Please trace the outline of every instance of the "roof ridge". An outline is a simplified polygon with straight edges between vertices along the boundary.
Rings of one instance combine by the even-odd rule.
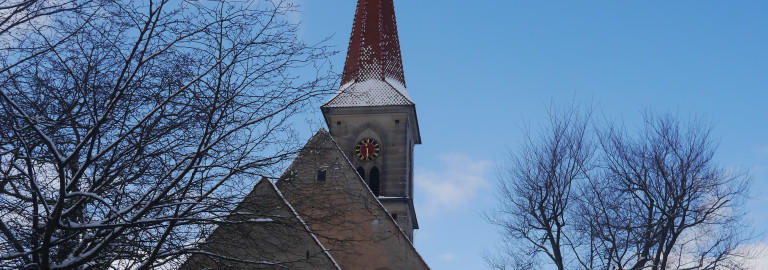
[[[356,172],[354,165],[349,158],[344,152],[330,133],[324,129],[319,129],[307,142],[302,148],[280,178],[281,179],[288,175],[291,170],[298,161],[297,161],[301,156],[301,151],[308,147],[312,143],[317,140],[319,135],[323,135],[330,139],[333,146],[340,156],[342,156],[346,162],[339,162],[344,163],[349,166],[348,168]],[[405,239],[412,252],[415,253],[421,263],[429,270],[429,266],[415,247],[412,241],[400,227],[383,204],[381,202],[373,193],[359,174],[358,174],[357,180],[364,186],[368,193],[374,200],[376,205],[377,205],[385,212],[388,219],[398,232],[401,237]]]
[[[282,193],[273,182],[265,178],[258,182],[264,181],[269,182],[272,188],[283,202],[290,210],[292,213],[303,226],[304,228],[310,235],[317,245],[322,249],[324,253],[334,265],[337,269],[341,270],[341,268],[335,260],[328,250],[319,240],[314,233],[309,227],[290,203],[284,196]]]
[[[331,263],[334,265],[335,269],[342,270],[336,261],[331,255],[328,250],[319,240],[313,231],[309,228],[305,222],[270,179],[263,175],[260,180],[256,182],[253,187],[234,208],[230,211],[230,215],[235,214],[256,214],[249,212],[245,212],[241,210],[248,205],[255,206],[261,209],[264,205],[257,204],[253,205],[253,199],[264,200],[273,200],[270,195],[258,197],[254,197],[256,192],[260,192],[262,185],[268,185],[272,187],[273,194],[276,195],[278,201],[290,209],[290,213],[300,225],[301,224],[305,232],[312,238],[314,242],[322,251]],[[228,255],[230,256],[218,255],[222,258],[244,263],[253,263],[270,265],[275,266],[284,263],[294,263],[298,261],[286,261],[252,260],[235,257],[239,255]],[[226,233],[227,227],[236,223],[223,223],[215,226],[210,234],[205,237],[203,241],[208,242],[214,239],[222,238]],[[188,257],[179,269],[187,269],[186,265],[195,262],[190,259],[205,253],[195,253]],[[267,218],[250,219],[249,221],[273,221],[271,217]],[[260,214],[256,216],[264,216]],[[282,217],[280,216],[272,216],[275,217]],[[245,226],[252,226],[247,224]]]
[[[377,205],[385,212],[388,219],[400,233],[401,236],[407,240],[408,245],[414,252],[421,262],[429,269],[428,265],[413,244],[412,239],[408,238],[404,231],[400,227],[386,208],[365,182],[359,174],[357,178],[363,186],[365,186],[369,192],[369,195],[373,197]],[[330,134],[330,133],[325,132],[331,140],[337,151],[343,156],[346,161],[346,164],[349,165],[352,170],[356,170],[355,169],[354,165],[335,140]]]
[[[397,91],[398,95],[399,94],[404,98],[412,103],[413,103],[413,101],[406,89],[407,88],[403,85],[395,85],[394,83],[398,82],[397,81],[393,81],[386,77],[384,81]]]

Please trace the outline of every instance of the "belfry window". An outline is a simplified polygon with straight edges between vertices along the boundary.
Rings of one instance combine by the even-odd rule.
[[[364,181],[366,180],[365,173],[365,172],[364,168],[360,167],[358,167],[357,170],[358,173]]]
[[[371,190],[375,196],[379,196],[380,190],[380,175],[379,170],[377,167],[373,167],[370,172],[369,179],[369,186]]]

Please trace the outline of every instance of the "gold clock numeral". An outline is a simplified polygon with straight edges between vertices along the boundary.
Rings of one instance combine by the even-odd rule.
[[[375,139],[369,138],[364,138],[355,145],[355,156],[359,159],[363,161],[371,161],[379,156],[381,150],[380,145]]]

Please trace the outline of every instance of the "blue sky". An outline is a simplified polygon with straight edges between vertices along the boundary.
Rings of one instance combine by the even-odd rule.
[[[630,126],[638,126],[641,110],[670,111],[685,116],[692,114],[709,116],[715,123],[714,137],[719,144],[718,160],[725,167],[748,169],[753,177],[752,197],[747,206],[756,231],[768,231],[768,154],[768,2],[764,1],[496,1],[486,0],[464,1],[409,0],[395,2],[398,25],[408,91],[416,102],[423,144],[416,147],[416,208],[421,229],[416,232],[415,246],[433,269],[484,269],[483,249],[492,250],[497,243],[497,230],[485,222],[479,214],[494,206],[495,163],[504,160],[507,149],[516,147],[522,138],[522,121],[538,122],[545,118],[545,106],[551,103],[594,103],[605,116],[622,119]],[[333,59],[336,71],[342,70],[356,2],[352,0],[297,0],[301,6],[302,36],[309,43],[333,35],[329,43],[342,52]],[[312,117],[315,123],[323,122],[318,109]],[[311,134],[316,125],[307,125],[307,133]],[[757,242],[768,243],[768,238],[763,237]]]

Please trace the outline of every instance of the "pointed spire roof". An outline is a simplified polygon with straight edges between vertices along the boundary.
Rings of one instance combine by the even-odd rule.
[[[341,85],[356,81],[364,81],[368,79],[381,79],[390,78],[405,86],[405,82],[394,9],[393,0],[359,0],[357,6]]]
[[[351,107],[401,105],[410,105],[414,104],[406,90],[402,60],[395,16],[393,0],[358,0],[346,61],[339,91],[323,107]]]

